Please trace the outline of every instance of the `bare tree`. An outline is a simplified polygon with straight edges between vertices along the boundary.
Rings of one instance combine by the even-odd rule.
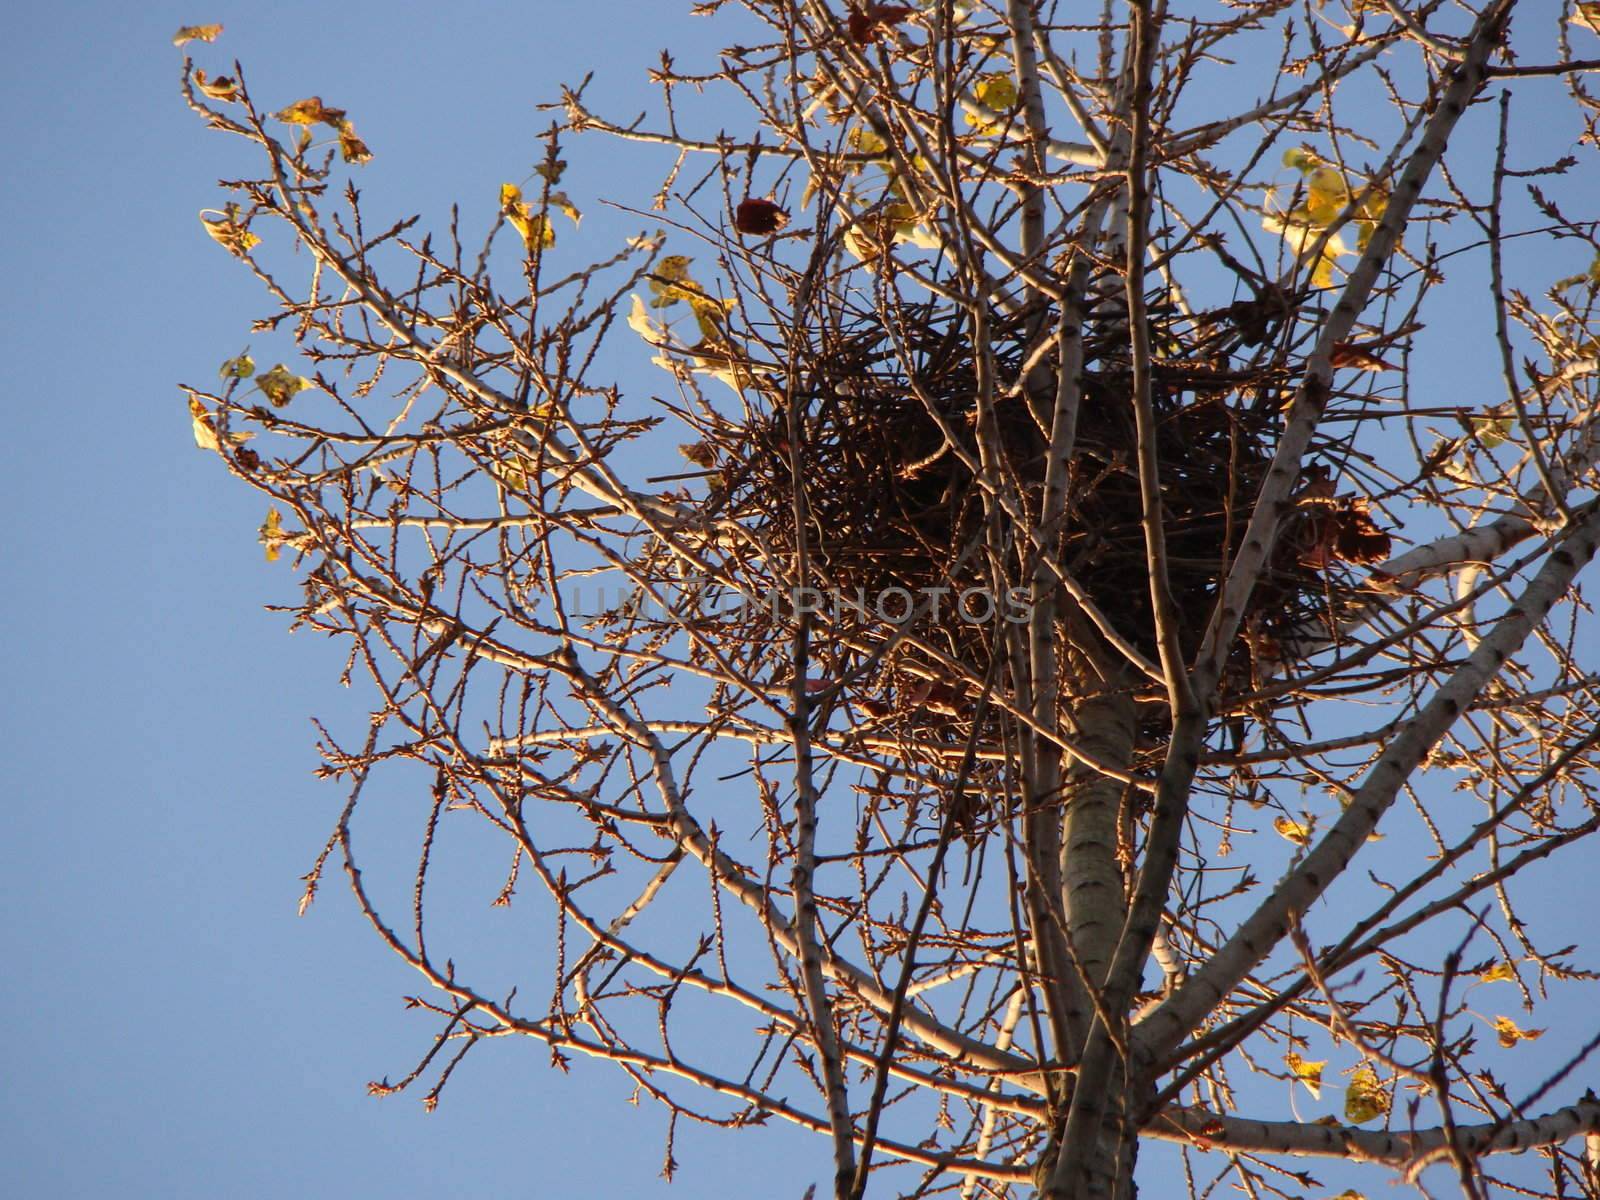
[[[1559,1070],[1514,1088],[1500,1057],[1538,1034],[1503,1009],[1537,1007],[1557,985],[1593,997],[1594,939],[1517,917],[1528,874],[1593,854],[1599,818],[1595,636],[1578,584],[1598,545],[1596,99],[1584,89],[1600,8],[1378,0],[1107,5],[1098,15],[1040,0],[936,0],[928,6],[708,0],[732,44],[700,75],[662,56],[658,117],[608,117],[574,84],[554,106],[534,173],[424,234],[416,218],[373,230],[346,176],[370,155],[346,114],[312,98],[270,114],[232,77],[184,67],[184,97],[210,126],[253,143],[261,167],[205,225],[263,284],[275,306],[256,328],[292,335],[308,367],[228,361],[220,389],[187,388],[197,440],[271,503],[261,540],[298,570],[294,625],[343,638],[374,699],[366,736],[322,748],[349,801],[306,882],[308,904],[334,861],[378,937],[422,976],[437,1035],[415,1070],[379,1091],[425,1088],[431,1106],[461,1056],[490,1037],[539,1039],[555,1061],[608,1059],[678,1120],[736,1128],[782,1118],[831,1138],[834,1194],[1131,1196],[1140,1140],[1180,1145],[1193,1196],[1227,1182],[1253,1196],[1311,1186],[1304,1156],[1380,1163],[1412,1181],[1442,1162],[1470,1198],[1497,1188],[1495,1152],[1536,1149],[1552,1196],[1600,1196],[1593,1030],[1566,1029]],[[599,139],[674,151],[639,238],[577,261],[564,156]],[[549,950],[540,976],[482,964],[461,894],[525,914],[516,936]],[[1441,396],[1429,379],[1464,312],[1489,331],[1501,376]],[[411,864],[364,860],[360,823],[401,819],[382,792],[426,795]],[[1571,156],[1530,161],[1511,133],[1530,114],[1570,125]],[[1341,1070],[1342,1114],[1289,1120],[1282,1088],[1315,1099]],[[622,356],[654,355],[662,395],[624,394]],[[1571,276],[1526,279],[1549,244]]]

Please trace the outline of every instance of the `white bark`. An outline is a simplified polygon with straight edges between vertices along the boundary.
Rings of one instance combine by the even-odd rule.
[[[1261,1121],[1217,1114],[1198,1107],[1176,1107],[1165,1110],[1143,1130],[1145,1136],[1230,1151],[1334,1158],[1379,1163],[1404,1169],[1447,1151],[1446,1131],[1441,1127],[1405,1132],[1299,1122]],[[1579,1136],[1600,1134],[1600,1101],[1591,1092],[1577,1103],[1545,1115],[1528,1119],[1455,1127],[1455,1146],[1470,1158],[1560,1144]]]

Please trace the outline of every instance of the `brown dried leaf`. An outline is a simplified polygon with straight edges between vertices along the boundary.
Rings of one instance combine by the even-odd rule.
[[[716,466],[717,459],[715,450],[707,443],[702,441],[680,445],[678,449],[680,454],[688,461],[703,468],[711,469]]]
[[[211,24],[187,26],[180,27],[173,36],[172,43],[175,47],[180,47],[190,41],[213,42],[223,31],[223,24]]]
[[[238,205],[230,203],[222,210],[202,210],[200,218],[208,234],[236,256],[243,257],[256,245],[260,243],[260,237],[249,230],[248,226],[239,221]],[[207,216],[214,212],[216,216]]]
[[[205,71],[197,68],[194,73],[195,85],[201,93],[211,99],[221,102],[235,102],[238,98],[238,86],[236,81],[226,76],[219,76],[208,78]]]
[[[883,27],[900,23],[914,14],[915,10],[909,6],[895,5],[871,4],[864,7],[852,7],[847,23],[850,40],[859,46],[878,42]]]
[[[1397,370],[1396,366],[1382,359],[1361,345],[1345,342],[1334,345],[1330,355],[1330,365],[1336,369],[1352,369],[1373,372]]]
[[[1505,1048],[1512,1048],[1519,1042],[1525,1040],[1536,1040],[1546,1031],[1542,1029],[1521,1030],[1510,1017],[1499,1016],[1495,1018],[1494,1024],[1500,1045]]]
[[[308,127],[320,122],[338,129],[342,128],[345,122],[346,115],[344,110],[326,107],[318,96],[312,96],[297,102],[273,114],[275,119],[288,124]]]
[[[739,232],[754,235],[768,235],[782,229],[789,221],[789,213],[771,200],[751,197],[740,202],[735,209],[734,225]]]
[[[340,152],[343,162],[360,165],[372,160],[372,154],[362,139],[357,136],[351,123],[346,119],[339,128]]]

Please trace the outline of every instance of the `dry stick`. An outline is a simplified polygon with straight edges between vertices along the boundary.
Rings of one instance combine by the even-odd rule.
[[[835,1194],[838,1200],[849,1200],[855,1175],[854,1135],[837,1035],[816,935],[818,920],[814,891],[817,790],[813,773],[810,734],[810,702],[806,691],[809,659],[810,609],[800,606],[793,641],[793,663],[789,725],[794,750],[796,794],[795,857],[791,878],[795,912],[793,923],[813,1041],[818,1051],[834,1144],[835,1164]],[[826,228],[829,207],[819,204],[812,258],[797,288],[786,384],[786,409],[797,580],[802,588],[809,585],[810,572],[808,503],[801,473],[804,441],[799,412],[799,370],[795,354],[796,328],[809,308],[815,282],[824,265],[831,241]]]
[[[1051,568],[1056,533],[1067,512],[1067,465],[1072,455],[1080,403],[1084,354],[1083,331],[1089,260],[1080,254],[1072,265],[1059,321],[1059,363],[1039,519],[1029,552],[1035,558],[1027,638],[1031,715],[1036,726],[1057,727],[1061,686],[1059,658],[1055,643],[1057,619],[1056,582]],[[1049,932],[1058,924],[1053,909],[1073,892],[1073,876],[1092,865],[1063,859],[1061,844],[1064,834],[1052,803],[1060,792],[1063,772],[1060,748],[1027,738],[1030,870],[1040,887],[1032,890],[1038,934],[1053,947],[1049,962],[1040,962],[1043,971],[1066,1011],[1067,1037],[1056,1049],[1064,1057],[1073,1054],[1085,1033],[1089,1013],[1076,978],[1088,986],[1098,985],[1098,972],[1093,965],[1074,961],[1071,946]],[[1084,219],[1081,238],[1097,239],[1105,205],[1101,202]],[[1045,804],[1043,812],[1030,811]]]
[[[570,476],[583,490],[643,523],[670,552],[709,574],[713,573],[705,560],[670,533],[688,522],[680,509],[628,489],[612,474],[602,458],[579,440],[583,455],[554,437],[552,421],[534,420],[540,431],[536,449],[570,471]],[[430,358],[429,349],[395,308],[393,302],[330,247],[321,231],[296,209],[282,166],[279,148],[255,122],[257,135],[269,153],[275,183],[283,199],[279,214],[293,226],[301,241],[358,296],[363,306],[375,315],[384,327],[424,359]],[[442,360],[434,360],[433,366],[499,414],[519,411],[511,399],[485,383],[472,372]],[[718,649],[698,638],[699,647],[731,674]],[[694,631],[685,625],[685,631],[694,637]],[[526,435],[518,435],[518,440],[526,443]]]
[[[1426,30],[1419,19],[1404,8],[1398,0],[1379,0],[1383,7],[1406,31],[1413,40],[1452,62],[1459,62],[1463,55],[1462,48]]]
[[[1178,137],[1163,152],[1163,159],[1172,161],[1213,144],[1228,134],[1285,109],[1296,109],[1307,100],[1325,93],[1330,86],[1385,53],[1390,48],[1389,39],[1380,38],[1374,44],[1326,70],[1311,82],[1289,93],[1264,102],[1245,112],[1198,128]]]
[[[1011,997],[1004,1015],[1001,1019],[995,1041],[996,1046],[1003,1049],[1009,1047],[1015,1030],[1021,1019],[1024,1001],[1028,990],[1020,981]],[[981,1159],[989,1153],[993,1140],[997,1109],[991,1105],[984,1105],[984,1114],[977,1140],[974,1146],[974,1154]],[[976,1188],[977,1177],[969,1175],[963,1180],[961,1200],[970,1200]]]
[[[1483,82],[1485,62],[1499,40],[1501,25],[1509,12],[1511,0],[1496,0],[1479,18],[1466,57],[1446,87],[1362,257],[1319,336],[1288,414],[1287,425],[1210,621],[1196,665],[1196,690],[1203,706],[1207,707],[1254,587],[1271,550],[1284,506],[1299,476],[1299,464],[1327,401],[1331,376],[1330,355],[1335,344],[1345,339],[1371,292],[1426,181],[1444,152],[1450,133]],[[1186,793],[1196,760],[1195,746],[1181,745],[1175,736],[1158,790],[1156,819],[1150,838],[1155,843],[1162,818],[1164,793],[1177,797]],[[1122,968],[1136,977],[1142,958],[1131,945]],[[1165,887],[1153,899],[1140,880],[1143,905],[1160,904]],[[1193,978],[1179,993],[1195,986]]]
[[[1440,1110],[1445,1141],[1443,1149],[1456,1168],[1458,1177],[1467,1200],[1484,1200],[1475,1175],[1474,1163],[1461,1145],[1450,1097],[1444,1050],[1445,1046],[1445,1027],[1449,989],[1457,976],[1463,951],[1481,923],[1481,916],[1458,946],[1448,954],[1444,962],[1433,1032],[1434,1046],[1428,1073],[1428,1078]],[[1421,1157],[1407,1172],[1408,1182],[1415,1183],[1421,1167],[1428,1160]]]
[[[669,534],[671,526],[681,523],[682,514],[657,500],[631,491],[613,476],[601,457],[582,444],[586,457],[562,445],[545,428],[540,435],[539,448],[554,458],[556,465],[572,470],[577,481],[596,497],[613,503],[618,510],[642,522],[670,551],[692,563],[699,570],[711,572],[708,563]],[[422,344],[394,311],[387,298],[366,285],[364,278],[351,274],[345,261],[324,244],[318,232],[300,224],[299,214],[288,216],[311,247],[359,295],[364,303],[394,335],[418,349]],[[454,364],[441,364],[442,371],[497,411],[512,411],[511,400]],[[720,661],[720,653],[702,642],[701,648]],[[281,189],[288,193],[280,169],[278,173]]]
[[[1587,59],[1551,64],[1520,66],[1503,65],[1491,67],[1488,72],[1493,77],[1522,77],[1545,76],[1600,70],[1600,59]]]
[[[1499,130],[1493,179],[1493,188],[1486,230],[1497,341],[1508,396],[1528,441],[1528,447],[1536,473],[1545,489],[1549,502],[1565,521],[1570,519],[1570,512],[1563,493],[1557,486],[1536,432],[1529,422],[1527,410],[1517,385],[1507,322],[1501,244],[1501,209],[1505,170],[1510,96],[1509,92],[1501,92],[1499,107]]]
[[[1151,395],[1151,351],[1144,290],[1150,214],[1148,147],[1153,43],[1159,34],[1151,30],[1149,12],[1137,7],[1133,10],[1135,76],[1131,107],[1131,129],[1126,177],[1128,196],[1125,279],[1130,339],[1132,382],[1142,523],[1149,569],[1151,602],[1157,644],[1171,711],[1175,719],[1194,708],[1194,697],[1179,645],[1179,616],[1170,581],[1162,509],[1155,419]]]
[[[1030,269],[1038,269],[1038,258],[1044,246],[1044,193],[1036,180],[1045,173],[1044,156],[1048,133],[1038,62],[1033,39],[1032,0],[1007,0],[1007,22],[1010,32],[1013,66],[1017,78],[1023,118],[1028,137],[1028,155],[1032,178],[1020,184],[1022,209],[1019,228],[1022,257]],[[1028,288],[1029,299],[1034,299],[1034,288]]]
[[[827,40],[838,49],[836,58],[818,52],[816,60],[819,69],[867,125],[878,128],[883,122],[868,94],[885,95],[883,83],[866,73],[837,19],[820,0],[812,0],[805,6],[813,10],[813,17],[829,31]],[[1056,298],[1054,279],[1036,263],[1017,256],[986,223],[976,218],[961,188],[945,188],[941,195],[962,223],[964,234],[974,240],[1025,283],[1028,288]],[[951,162],[968,157],[957,144],[950,147],[951,153],[934,154],[925,131],[903,107],[897,113],[912,144],[904,148],[891,139],[888,154],[894,160],[897,174],[904,179],[919,179],[921,174],[910,161],[919,154],[929,162]],[[1003,305],[1007,302],[992,279],[976,264],[956,262],[958,267],[971,267],[974,282],[980,281]],[[963,98],[960,103],[986,121],[1002,123],[1009,118]],[[1048,150],[1058,155],[1063,148],[1051,138]],[[981,172],[990,168],[981,161],[972,164]]]
[[[819,1132],[828,1130],[828,1123],[762,1091],[689,1067],[676,1057],[659,1056],[582,1038],[552,1024],[517,1017],[502,1004],[471,990],[415,954],[383,921],[365,888],[346,826],[339,834],[346,873],[364,917],[390,949],[435,988],[469,1005],[494,1022],[494,1027],[473,1027],[478,1038],[514,1035],[532,1036],[556,1049],[572,1049],[590,1056],[653,1073],[678,1077],[715,1093],[733,1098],[763,1111],[769,1111],[803,1127]],[[949,1171],[974,1174],[1001,1182],[1024,1182],[1028,1177],[1026,1170],[1006,1165],[932,1153],[924,1149],[880,1139],[879,1145],[896,1157]]]
[[[1365,1059],[1373,1060],[1396,1075],[1420,1083],[1428,1082],[1428,1075],[1376,1047],[1355,1025],[1345,1007],[1337,998],[1323,971],[1319,968],[1314,951],[1299,922],[1297,918],[1289,923],[1288,938],[1300,957],[1304,975],[1320,995],[1327,1014],[1327,1028],[1336,1046],[1341,1038],[1350,1042]]]

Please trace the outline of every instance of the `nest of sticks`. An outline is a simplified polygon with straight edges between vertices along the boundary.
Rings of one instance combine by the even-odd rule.
[[[829,333],[805,364],[792,416],[781,403],[685,454],[715,471],[719,499],[753,529],[771,556],[760,572],[779,593],[793,588],[794,466],[803,474],[812,584],[824,593],[818,645],[872,647],[902,629],[922,651],[887,655],[870,671],[837,666],[849,704],[870,721],[915,733],[941,731],[947,740],[970,729],[971,696],[961,703],[929,649],[981,680],[987,671],[994,637],[990,603],[1017,617],[983,547],[987,504],[974,472],[981,468],[978,371],[965,318],[929,307],[899,320],[892,336],[874,316]],[[1169,571],[1185,656],[1198,650],[1227,563],[1239,544],[1283,426],[1282,405],[1295,383],[1291,370],[1250,349],[1269,340],[1273,314],[1249,302],[1199,317],[1157,311],[1152,319],[1152,392]],[[1126,324],[1111,316],[1085,332],[1084,392],[1066,474],[1067,516],[1051,547],[1055,563],[1094,610],[1093,618],[1150,660],[1157,659],[1139,484]],[[1366,496],[1337,494],[1345,449],[1328,442],[1318,446],[1230,656],[1225,687],[1240,691],[1292,658],[1310,630],[1327,629],[1356,603],[1363,575],[1354,568],[1386,559],[1391,541],[1370,517]],[[995,313],[989,319],[995,358],[988,449],[1036,515],[1045,481],[1049,415],[1032,411],[1017,382],[1038,339],[1039,319]],[[779,605],[765,609],[747,637],[785,646],[793,614]],[[1081,622],[1087,612],[1062,586],[1058,611]],[[803,427],[802,452],[791,451],[790,432]]]

